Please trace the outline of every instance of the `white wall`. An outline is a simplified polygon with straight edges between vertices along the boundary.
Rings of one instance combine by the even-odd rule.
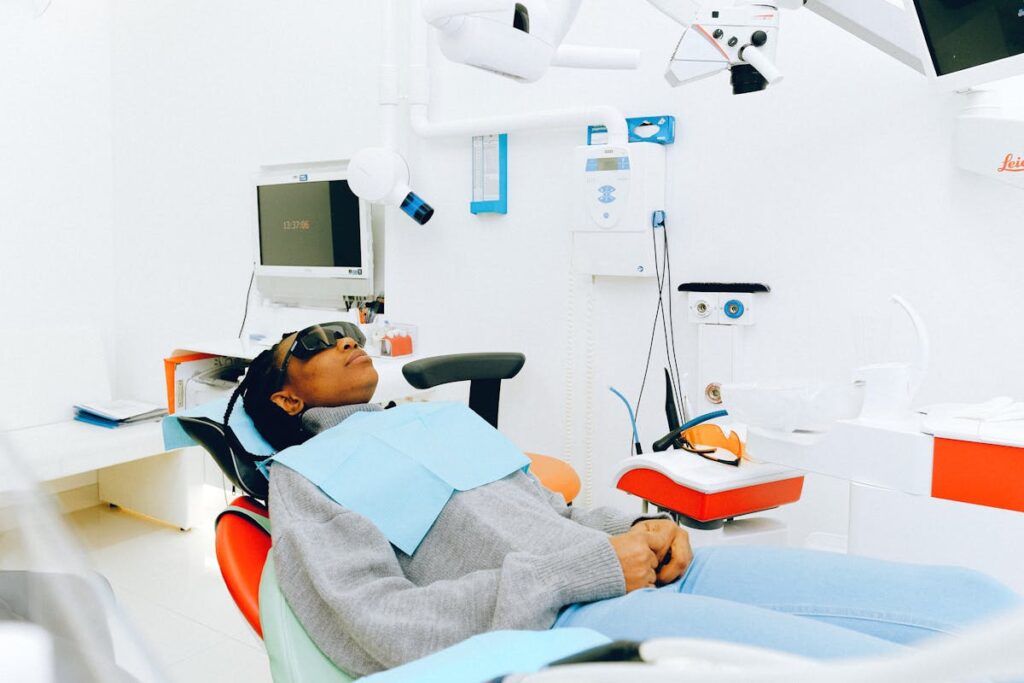
[[[47,368],[34,361],[27,368],[18,343],[32,344],[34,334],[63,334],[64,343],[43,344],[57,352],[76,353],[76,330],[91,326],[105,338],[109,373],[115,368],[112,343],[114,301],[113,284],[112,155],[110,63],[111,12],[108,1],[55,2],[45,14],[34,18],[35,2],[7,0],[0,2],[0,322],[0,333],[8,342],[0,356],[0,366],[9,385],[0,410],[0,430],[61,419],[71,411],[71,400],[89,400],[92,395],[62,396],[54,388],[89,390],[89,377],[99,377],[97,390],[110,388],[101,368],[91,369],[74,378],[47,376]],[[77,489],[78,503],[95,501],[94,473],[47,484],[50,491]],[[57,367],[73,368],[75,363],[57,361]]]
[[[672,90],[660,75],[681,31],[641,2],[589,0],[569,38],[574,41],[644,47],[643,69],[634,75],[555,71],[538,84],[519,85],[448,63],[436,64],[433,115],[440,118],[599,103],[617,104],[628,115],[671,113],[678,117],[679,139],[670,152],[669,212],[675,285],[686,280],[755,280],[773,286],[746,341],[751,376],[840,372],[855,361],[853,318],[883,307],[887,294],[900,291],[917,305],[932,330],[935,359],[920,400],[978,400],[997,394],[1024,394],[1024,359],[1017,349],[1024,332],[1022,192],[956,172],[948,161],[956,97],[932,91],[922,78],[809,13],[786,14],[780,62],[787,82],[764,94],[733,98],[724,77]],[[382,3],[325,0],[281,7],[279,3],[131,2],[114,2],[115,207],[119,332],[137,332],[132,346],[119,346],[122,392],[160,397],[159,357],[184,340],[236,334],[251,261],[249,176],[259,164],[343,157],[376,139],[376,71]],[[613,463],[628,452],[625,412],[604,388],[612,383],[632,396],[638,391],[655,302],[652,281],[577,283],[576,330],[567,338],[569,223],[573,213],[571,149],[585,140],[583,130],[512,135],[510,142],[510,214],[504,218],[469,215],[469,141],[408,141],[417,190],[438,212],[426,229],[401,219],[389,227],[387,288],[390,317],[418,323],[428,351],[519,349],[529,356],[525,371],[504,390],[503,427],[524,449],[568,454],[582,470],[584,439],[593,443],[593,502],[624,501],[607,486]],[[584,424],[584,384],[565,390],[567,353],[582,366],[588,291],[592,299],[595,388],[592,419]],[[843,513],[834,487],[814,481],[801,512],[801,531],[841,528]],[[664,431],[659,360],[640,419],[647,443]],[[678,320],[680,362],[692,369],[695,332]],[[562,428],[565,415],[576,416],[568,433]]]
[[[111,103],[110,74],[110,7],[105,0],[82,2],[56,2],[42,17],[32,18],[32,1],[4,2],[0,8],[0,240],[0,308],[4,325],[16,328],[46,322],[47,327],[64,328],[72,335],[75,324],[92,324],[109,329],[113,309]]]
[[[238,336],[252,264],[252,177],[260,165],[346,158],[377,134],[372,122],[375,116],[377,33],[352,17],[372,17],[376,3],[327,0],[300,3],[172,1],[134,2],[115,0],[113,60],[117,247],[118,330],[132,340],[117,347],[125,372],[119,379],[120,392],[161,401],[163,384],[160,359],[185,343]]]

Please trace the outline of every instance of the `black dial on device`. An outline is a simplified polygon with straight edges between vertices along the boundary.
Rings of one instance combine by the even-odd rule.
[[[760,47],[766,44],[768,37],[764,31],[758,30],[752,34],[751,39],[751,44],[757,47]]]

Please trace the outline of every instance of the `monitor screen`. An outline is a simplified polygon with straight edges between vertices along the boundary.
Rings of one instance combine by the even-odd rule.
[[[260,259],[263,266],[283,266],[347,268],[363,268],[359,201],[345,180],[332,180],[266,185],[258,186]]]
[[[917,10],[937,75],[942,76],[1024,54],[1024,3],[1020,0],[916,0]]]

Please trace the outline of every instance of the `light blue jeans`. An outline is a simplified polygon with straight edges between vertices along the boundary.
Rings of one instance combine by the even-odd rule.
[[[590,627],[610,638],[639,641],[655,637],[684,637],[713,639],[768,648],[817,659],[882,654],[935,634],[952,632],[1022,604],[1021,598],[1003,585],[977,572],[963,568],[909,565],[829,553],[784,548],[727,546],[696,549],[693,562],[681,580],[660,588],[635,591],[623,597],[566,607],[553,627]]]

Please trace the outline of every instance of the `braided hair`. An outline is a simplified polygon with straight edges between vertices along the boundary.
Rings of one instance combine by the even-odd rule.
[[[275,361],[276,346],[260,353],[251,363],[245,376],[229,401],[223,423],[228,426],[230,416],[238,399],[242,399],[244,407],[259,432],[274,449],[279,451],[285,448],[302,443],[313,435],[303,428],[300,415],[290,415],[271,400],[271,396],[280,389],[281,375]],[[255,460],[262,459],[262,456],[249,455]]]

